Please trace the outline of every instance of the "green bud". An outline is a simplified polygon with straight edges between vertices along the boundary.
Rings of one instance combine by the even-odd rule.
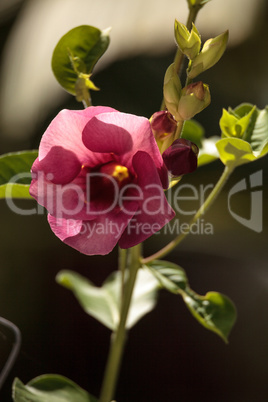
[[[201,42],[200,35],[197,29],[193,23],[192,25],[192,29],[190,33],[189,31],[185,25],[176,20],[175,19],[175,24],[174,28],[175,34],[175,38],[176,42],[182,53],[186,55],[190,60],[193,60],[199,53],[201,45]]]
[[[210,93],[208,85],[204,84],[200,81],[199,82],[193,83],[182,89],[179,103],[177,111],[174,115],[177,121],[181,121],[188,120],[194,117],[198,113],[200,112],[209,105],[211,100]]]
[[[225,32],[218,36],[214,38],[207,40],[204,45],[201,52],[199,53],[193,61],[188,75],[191,80],[201,73],[210,68],[217,63],[222,56],[226,48],[228,39],[228,31]]]
[[[177,111],[178,106],[181,92],[181,83],[179,78],[177,74],[174,69],[174,63],[167,68],[165,75],[163,89],[164,99],[166,107],[170,113],[174,116]]]
[[[220,122],[219,122],[222,133],[222,137],[231,137],[240,138],[242,139],[250,123],[251,119],[252,116],[255,111],[255,107],[253,107],[250,112],[245,115],[242,117],[236,116],[232,113],[229,113],[227,110],[223,109],[222,118],[221,116]]]

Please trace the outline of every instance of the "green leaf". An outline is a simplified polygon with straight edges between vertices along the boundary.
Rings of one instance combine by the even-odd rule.
[[[199,323],[209,330],[218,334],[227,344],[229,334],[236,320],[236,310],[231,300],[226,296],[217,292],[209,292],[204,296],[199,295],[188,288],[185,292],[181,292],[185,303],[194,317],[199,321]]]
[[[239,110],[241,114],[242,109],[245,114],[241,116],[237,114],[237,109],[236,113],[229,110],[229,113],[223,108],[223,113],[219,123],[222,133],[223,138],[227,137],[231,137],[244,139],[248,137],[248,132],[252,126],[251,121],[254,114],[256,115],[256,107],[252,106],[250,110],[246,114],[245,111],[249,109],[245,106]]]
[[[224,165],[229,166],[233,169],[237,166],[256,160],[257,158],[253,153],[252,149],[249,143],[241,139],[235,138],[223,138],[216,143],[217,148],[220,156],[220,158]]]
[[[68,402],[72,401],[79,402],[97,402],[97,399],[89,394],[72,381],[65,377],[53,374],[47,374],[35,378],[25,385],[17,378],[13,382],[12,392],[13,402]]]
[[[229,108],[228,112],[224,110],[220,122],[220,126],[222,130],[222,135],[223,139],[217,142],[216,146],[220,154],[220,158],[225,165],[231,165],[234,167],[257,159],[264,156],[268,153],[268,107],[262,110],[257,109],[253,104],[244,103],[233,109]]]
[[[56,280],[58,283],[72,291],[86,313],[92,316],[108,328],[114,330],[117,326],[119,319],[119,308],[118,304],[119,283],[115,282],[111,279],[113,286],[108,281],[107,286],[98,287],[84,277],[72,271],[62,271],[57,275]]]
[[[56,278],[57,282],[69,289],[73,292],[86,313],[92,316],[108,328],[112,330],[116,329],[119,323],[120,315],[121,273],[117,272],[111,274],[101,287],[97,287],[87,279],[76,273],[71,271],[61,271]],[[134,326],[136,322],[153,309],[156,304],[158,282],[147,271],[139,270],[134,290],[127,323],[127,328]]]
[[[199,149],[198,160],[198,167],[199,167],[205,164],[210,163],[219,158],[219,155],[215,143],[221,138],[216,136],[208,138],[203,137],[205,134],[204,129],[201,124],[194,120],[187,120],[184,124],[182,133],[181,137],[189,140],[197,145]]]
[[[198,159],[198,167],[212,162],[219,158],[219,154],[217,149],[216,144],[219,139],[219,137],[217,136],[213,136],[208,138],[204,138],[202,141],[202,146],[199,150]]]
[[[234,305],[228,297],[216,292],[209,292],[204,296],[199,295],[190,288],[185,272],[180,266],[166,261],[160,261],[156,260],[146,266],[159,282],[160,286],[172,293],[181,295],[186,305],[192,314],[204,327],[217,334],[226,342],[236,319],[236,311]]]
[[[187,139],[194,143],[200,148],[202,147],[202,140],[204,136],[205,132],[203,127],[201,124],[196,121],[192,119],[193,120],[186,120],[184,123],[181,138]]]
[[[249,137],[248,140],[250,143],[253,150],[253,151],[258,152],[262,152],[264,147],[267,145],[268,141],[268,106],[264,109],[259,111],[253,128],[251,133],[249,133]]]
[[[156,305],[159,287],[158,281],[148,271],[143,269],[139,269],[134,289],[132,298],[126,327],[129,329],[135,325],[142,317],[148,313],[153,310]]]
[[[175,264],[167,261],[156,260],[146,266],[155,277],[158,281],[161,287],[173,293],[178,294],[181,290],[185,290],[188,283],[187,277],[185,272],[182,268]]]
[[[71,30],[64,35],[59,41],[54,50],[52,58],[52,69],[55,76],[59,83],[65,90],[73,95],[76,95],[76,85],[78,78],[85,78],[85,85],[92,88],[92,84],[89,79],[91,73],[96,63],[104,53],[108,47],[109,43],[108,29],[102,31],[92,26],[82,25]]]
[[[12,153],[10,153],[0,156],[0,198],[19,198],[32,199],[29,193],[29,188],[31,181],[31,172],[30,174],[31,167],[38,154],[37,149],[32,151],[27,151]]]

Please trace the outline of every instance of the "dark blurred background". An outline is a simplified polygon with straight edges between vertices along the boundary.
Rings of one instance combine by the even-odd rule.
[[[264,402],[268,400],[268,291],[267,242],[268,221],[267,212],[267,185],[268,161],[267,156],[256,162],[237,168],[221,194],[203,220],[213,225],[213,235],[192,234],[167,258],[185,268],[192,288],[201,295],[212,289],[224,293],[232,299],[238,309],[238,320],[230,336],[230,342],[227,346],[217,336],[201,327],[192,317],[180,299],[163,291],[155,310],[146,316],[130,331],[116,397],[117,402],[190,402],[194,401],[225,402]],[[14,376],[18,377],[25,383],[34,377],[46,373],[57,373],[68,377],[94,395],[98,395],[109,345],[110,331],[83,312],[71,293],[55,283],[55,276],[62,269],[75,270],[99,285],[117,266],[117,250],[104,257],[87,257],[64,245],[51,231],[44,215],[22,216],[13,213],[2,199],[0,205],[0,315],[15,323],[22,331],[22,348],[16,363],[0,394],[0,401],[11,402],[11,386]],[[222,60],[212,69],[202,75],[202,80],[210,85],[212,104],[196,118],[205,127],[207,136],[220,135],[218,123],[222,109],[247,101],[263,108],[268,102],[268,55],[267,51],[268,33],[268,7],[265,1],[254,2],[254,13],[246,8],[250,1],[235,0],[231,3],[213,0],[208,5],[208,16],[206,21],[206,6],[201,13],[206,27],[204,38],[219,34],[214,20],[221,16],[226,28],[235,20],[237,27],[247,11],[251,12],[249,25],[242,25],[240,35],[230,29],[230,45]],[[20,53],[22,65],[24,56],[29,59],[27,36],[21,44],[18,27],[30,28],[27,13],[33,6],[36,19],[40,17],[37,4],[44,5],[41,1],[11,1],[6,3],[1,0],[0,13],[2,105],[0,113],[0,153],[37,148],[42,134],[52,118],[62,108],[81,108],[82,106],[56,86],[44,93],[40,77],[40,91],[30,100],[27,85],[30,93],[31,81],[23,88],[19,61],[16,66],[7,48],[14,47],[13,54]],[[157,52],[144,49],[138,50],[139,37],[131,49],[132,43],[128,43],[129,51],[118,57],[119,51],[111,42],[111,54],[97,71],[93,81],[102,90],[92,94],[94,105],[108,105],[122,111],[150,117],[160,106],[162,95],[162,82],[166,67],[174,60],[175,44],[160,43]],[[233,186],[245,177],[261,170],[263,177],[263,229],[259,234],[243,226],[228,212],[228,195]],[[183,178],[182,184],[189,183],[196,187],[216,183],[223,169],[221,162],[216,161]],[[232,200],[232,210],[249,220],[250,212],[250,191],[246,190],[235,195]],[[167,234],[154,237],[145,242],[144,253],[148,255],[167,243],[172,237]],[[6,354],[12,343],[12,335],[0,327],[0,369],[4,364]],[[13,92],[14,108],[4,93],[4,83],[7,79]],[[22,209],[35,207],[35,201],[15,201]],[[198,201],[181,206],[186,210],[197,209]],[[29,66],[35,74],[35,54],[31,54]],[[233,16],[232,9],[236,3],[240,3],[240,12]],[[161,16],[166,12],[162,5],[157,28],[161,27]],[[180,20],[178,5],[172,14]],[[20,107],[24,110],[25,124],[21,121]],[[54,17],[60,25],[62,17],[60,13]],[[61,8],[70,3],[57,0]],[[98,25],[91,14],[89,24]],[[44,64],[44,75],[49,67],[47,60]],[[151,14],[145,15],[149,22],[153,11],[150,7]],[[131,12],[127,17],[131,26]],[[49,24],[43,14],[44,24]],[[62,27],[62,34],[69,30]],[[22,100],[18,106],[17,98]],[[35,102],[40,104],[37,110]]]

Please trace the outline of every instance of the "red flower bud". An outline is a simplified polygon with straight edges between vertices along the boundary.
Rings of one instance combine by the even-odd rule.
[[[153,114],[150,120],[152,130],[154,135],[156,139],[163,140],[170,136],[176,130],[177,124],[176,120],[175,120],[170,112],[166,111],[160,111]]]
[[[167,168],[171,175],[177,177],[189,173],[193,171],[197,168],[197,158],[199,150],[197,146],[189,140],[180,138],[174,141],[172,145],[164,152],[162,156],[165,164]]]

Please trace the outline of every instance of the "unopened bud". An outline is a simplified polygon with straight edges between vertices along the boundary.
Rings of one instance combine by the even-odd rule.
[[[176,121],[173,117],[170,112],[166,111],[160,111],[153,114],[150,120],[152,130],[156,140],[160,140],[162,141],[164,140],[173,134],[176,129],[177,125]]]
[[[208,85],[204,84],[200,80],[199,82],[193,83],[182,89],[179,103],[177,112],[174,117],[179,121],[189,120],[190,119],[200,112],[210,104],[211,99]]]
[[[181,89],[181,83],[179,78],[174,68],[174,63],[167,68],[166,73],[165,73],[163,90],[165,105],[169,112],[174,116],[176,114],[180,97]]]
[[[217,63],[222,56],[226,48],[228,39],[228,31],[225,32],[218,36],[214,38],[207,40],[204,45],[201,52],[199,53],[193,61],[188,76],[191,80],[201,73],[210,68]]]
[[[186,55],[190,60],[193,60],[199,53],[201,45],[201,42],[200,35],[197,29],[193,23],[192,25],[192,29],[190,33],[189,31],[185,25],[176,20],[175,21],[175,28],[174,26],[175,34],[175,38],[176,42],[182,53]]]
[[[165,164],[169,172],[172,176],[177,177],[189,173],[193,171],[197,168],[197,159],[199,150],[197,146],[189,140],[180,138],[180,139],[175,140],[171,146],[165,150],[162,156]]]

